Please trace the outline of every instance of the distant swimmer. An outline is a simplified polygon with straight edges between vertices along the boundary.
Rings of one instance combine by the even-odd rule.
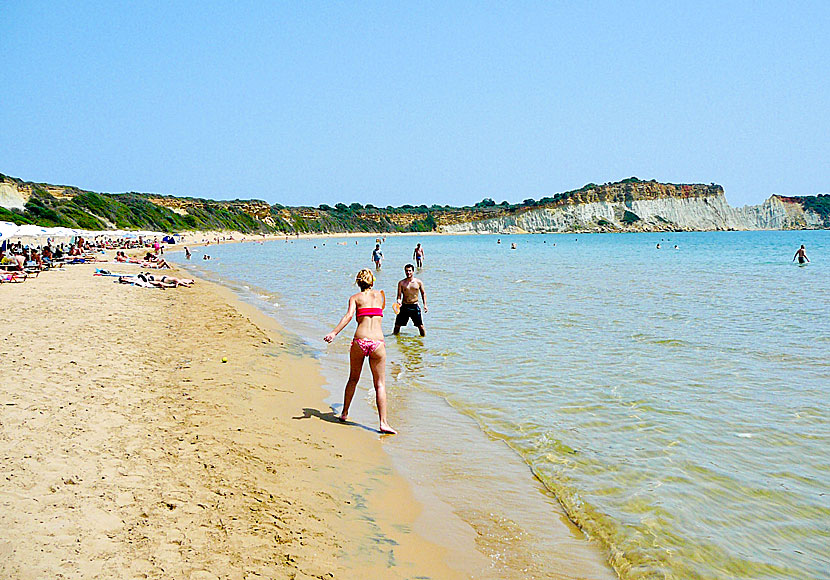
[[[516,243],[511,243],[511,249],[513,250],[517,249]]]
[[[501,240],[499,239],[497,239],[497,244],[501,244]]]
[[[375,278],[370,269],[363,269],[356,275],[356,282],[361,291],[349,298],[347,311],[333,331],[324,337],[324,342],[331,343],[339,332],[355,317],[357,322],[357,327],[350,348],[350,373],[345,387],[343,408],[339,419],[344,422],[348,420],[348,413],[360,376],[365,358],[369,358],[369,364],[373,379],[381,433],[392,434],[397,433],[387,422],[387,406],[385,384],[386,351],[382,328],[382,312],[385,305],[385,293],[373,289]]]
[[[674,249],[676,250],[679,249],[678,245],[674,245]]]
[[[404,269],[406,277],[398,282],[396,302],[400,305],[400,310],[395,320],[394,333],[395,335],[399,334],[400,328],[407,325],[410,318],[419,331],[421,336],[425,336],[425,329],[422,318],[421,311],[418,301],[420,296],[424,305],[424,313],[428,312],[428,308],[426,304],[425,291],[424,285],[422,281],[414,277],[414,266],[411,264],[407,264]]]
[[[383,252],[380,248],[380,244],[378,242],[372,254],[372,258],[375,264],[376,270],[380,270],[382,265],[383,256]]]
[[[413,259],[415,260],[417,268],[422,268],[423,264],[424,255],[425,255],[424,251],[420,243],[417,243],[413,253]]]
[[[805,246],[802,244],[794,256],[793,261],[798,260],[799,264],[804,264],[805,262],[809,263],[810,261],[806,255]]]
[[[661,249],[661,245],[662,244],[658,243],[657,242],[656,249]]]
[[[185,252],[185,256],[187,260],[190,260],[192,255],[188,248],[186,247],[184,247]]]

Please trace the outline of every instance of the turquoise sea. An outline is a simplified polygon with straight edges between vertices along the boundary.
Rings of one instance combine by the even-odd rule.
[[[512,578],[593,577],[589,563],[571,574],[560,569],[569,552],[546,533],[555,525],[560,504],[622,578],[830,579],[830,231],[632,234],[585,234],[388,237],[382,246],[386,258],[375,288],[385,290],[390,303],[417,241],[426,249],[425,267],[416,273],[427,289],[426,338],[410,326],[398,338],[391,335],[394,313],[386,311],[390,421],[402,435],[383,438],[383,444],[424,503],[453,514],[444,531],[466,526],[475,532],[475,549],[490,564],[475,577]],[[375,236],[359,238],[298,239],[197,248],[188,267],[199,275],[225,283],[272,316],[296,336],[300,348],[319,359],[336,407],[341,401],[353,322],[330,347],[321,340],[343,315],[357,270],[370,265]],[[367,368],[353,409],[353,418],[370,429],[377,426]],[[812,263],[802,268],[790,261],[802,242]]]

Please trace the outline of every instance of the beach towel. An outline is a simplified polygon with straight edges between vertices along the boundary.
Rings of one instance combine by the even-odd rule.
[[[128,274],[123,274],[113,273],[105,269],[99,269],[101,268],[95,270],[94,276],[108,276],[113,277],[132,276]]]

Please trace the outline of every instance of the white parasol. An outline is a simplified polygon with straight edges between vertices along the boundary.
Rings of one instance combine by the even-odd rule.
[[[29,237],[38,238],[46,236],[47,232],[46,228],[39,226],[31,224],[26,224],[19,226],[17,232],[13,235],[17,238],[24,237]]]
[[[2,221],[4,222],[0,222],[0,239],[6,239],[15,236],[19,228],[16,224],[9,222]]]

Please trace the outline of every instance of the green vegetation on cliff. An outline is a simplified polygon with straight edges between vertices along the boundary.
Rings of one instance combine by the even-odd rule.
[[[92,230],[125,229],[164,231],[234,230],[246,233],[425,232],[438,230],[441,226],[519,214],[536,208],[551,208],[595,202],[625,203],[666,197],[689,198],[724,194],[722,188],[714,184],[666,184],[630,177],[619,182],[600,185],[589,183],[581,188],[538,199],[529,198],[518,204],[496,203],[491,197],[466,207],[411,205],[378,207],[371,205],[337,203],[334,207],[323,204],[317,207],[287,207],[255,200],[220,201],[188,197],[165,196],[132,192],[119,194],[96,193],[72,187],[26,182],[0,174],[0,184],[9,184],[27,199],[24,210],[0,208],[0,220],[22,224],[33,223],[47,227],[60,226]],[[825,227],[830,227],[830,194],[814,197],[789,198],[823,217]],[[633,224],[641,219],[635,213],[625,210],[624,223]]]
[[[183,216],[151,200],[152,196],[136,193],[112,194],[102,194],[70,188],[63,189],[60,197],[50,194],[44,184],[25,183],[0,174],[0,181],[13,182],[27,187],[31,191],[23,211],[0,208],[0,220],[13,222],[19,225],[31,223],[47,227],[58,226],[91,230],[118,229],[165,231],[196,230],[235,230],[249,233],[274,231],[274,229],[229,202],[218,202],[206,200],[206,207],[194,206]]]
[[[809,196],[796,198],[801,204],[804,209],[810,211],[817,213],[822,219],[825,228],[830,228],[830,194],[820,194],[816,196]]]

